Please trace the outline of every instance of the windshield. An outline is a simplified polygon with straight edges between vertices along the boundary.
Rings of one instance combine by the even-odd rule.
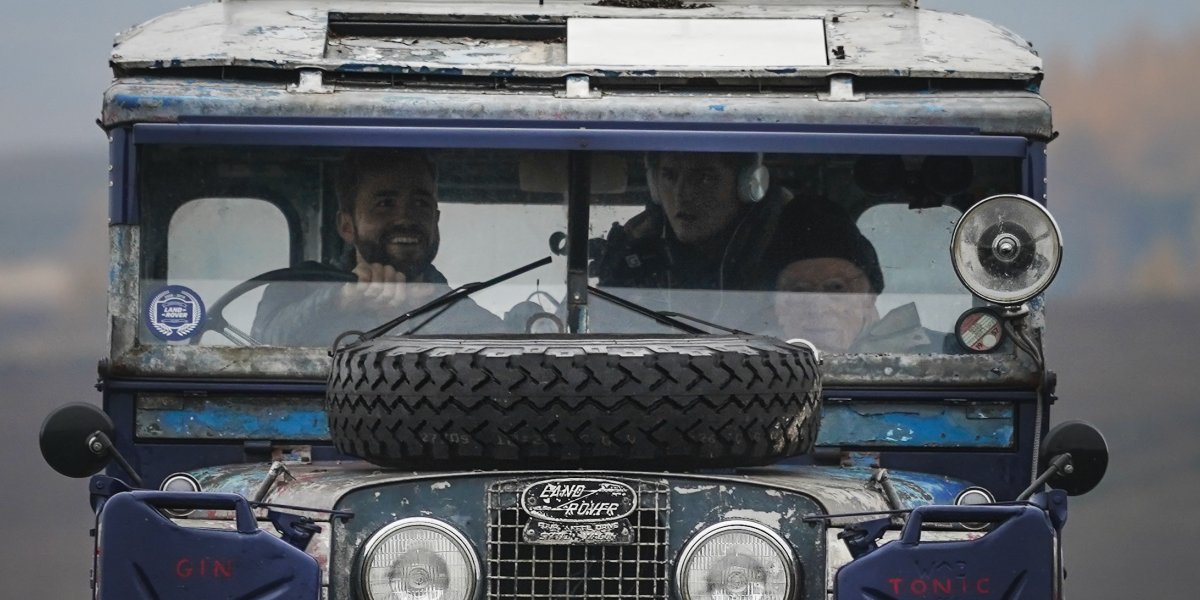
[[[398,326],[396,334],[476,334],[582,332],[617,335],[674,332],[669,327],[594,296],[575,313],[568,310],[568,153],[559,151],[183,146],[145,145],[139,166],[143,306],[139,339],[150,344],[253,345],[327,347],[344,331],[371,329],[464,284],[489,279],[551,254],[552,262]],[[951,231],[964,208],[989,195],[1020,191],[1020,159],[849,155],[583,152],[589,184],[587,235],[587,283],[655,310],[674,311],[739,330],[813,342],[823,352],[959,353],[947,334],[974,301],[955,276],[948,253]]]

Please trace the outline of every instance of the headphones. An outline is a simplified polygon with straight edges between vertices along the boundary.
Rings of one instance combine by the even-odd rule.
[[[756,203],[764,199],[770,186],[770,177],[769,170],[763,163],[763,153],[752,153],[749,158],[749,162],[741,167],[738,171],[736,185],[736,189],[739,201],[746,203]],[[656,175],[657,161],[651,158],[651,153],[645,153],[644,159],[647,176],[647,186],[652,203],[656,205],[661,205],[661,199],[657,188]]]

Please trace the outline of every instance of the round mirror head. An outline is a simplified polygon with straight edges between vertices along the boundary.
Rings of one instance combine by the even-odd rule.
[[[88,477],[102,470],[110,462],[107,451],[93,452],[89,445],[90,438],[98,431],[111,438],[114,431],[113,423],[107,415],[94,405],[82,403],[74,403],[59,408],[47,416],[42,425],[39,440],[42,456],[51,468],[63,475],[76,478]]]
[[[1068,421],[1055,426],[1047,435],[1042,445],[1039,456],[1039,473],[1044,472],[1054,457],[1064,453],[1070,453],[1072,458],[1072,468],[1070,473],[1060,473],[1049,480],[1049,486],[1066,491],[1069,496],[1081,495],[1092,490],[1104,477],[1108,462],[1108,448],[1103,436],[1093,425],[1080,421]]]
[[[1003,342],[1005,335],[1001,317],[993,310],[981,307],[968,310],[957,321],[955,331],[957,339],[961,346],[971,353],[984,353],[991,352]]]
[[[1061,232],[1049,212],[1035,201],[1021,195],[1001,195],[984,199],[966,211],[960,219],[952,235],[951,247],[952,261],[959,279],[972,293],[985,300],[1003,305],[1018,305],[1039,294],[1051,283],[1059,268],[1062,256]]]

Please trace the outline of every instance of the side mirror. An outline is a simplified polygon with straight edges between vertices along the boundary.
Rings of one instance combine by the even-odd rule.
[[[1109,454],[1105,439],[1095,427],[1082,421],[1067,421],[1052,428],[1042,444],[1039,456],[1039,472],[1046,472],[1056,457],[1065,454],[1070,454],[1070,463],[1069,467],[1054,474],[1047,482],[1050,486],[1064,491],[1071,496],[1082,495],[1094,489],[1104,477],[1107,467]]]
[[[75,478],[88,477],[105,468],[111,459],[109,442],[114,432],[114,426],[108,415],[93,405],[82,403],[74,403],[58,408],[47,416],[42,425],[39,440],[42,456],[49,466],[62,475]]]

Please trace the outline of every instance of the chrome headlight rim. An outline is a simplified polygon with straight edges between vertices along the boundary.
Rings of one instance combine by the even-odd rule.
[[[972,486],[964,489],[955,497],[954,505],[970,505],[991,504],[995,503],[995,498],[993,494],[985,488],[978,486]],[[973,497],[981,498],[983,502],[972,502],[969,500]]]
[[[973,204],[961,215],[952,232],[950,245],[951,263],[956,275],[965,288],[974,295],[983,300],[1001,306],[1018,306],[1043,293],[1051,284],[1060,270],[1063,256],[1062,231],[1056,220],[1047,208],[1035,200],[1025,195],[1016,193],[1004,193],[987,197]],[[970,215],[995,201],[1003,199],[1016,199],[1033,207],[1047,219],[1057,239],[1057,256],[1050,271],[1051,275],[1031,293],[1010,296],[994,293],[973,281],[963,270],[958,254],[955,249],[959,242],[963,227],[969,220]]]
[[[988,489],[978,486],[971,486],[962,490],[955,498],[954,504],[958,506],[968,506],[987,505],[996,503],[995,497]],[[964,529],[971,531],[981,531],[986,529],[991,526],[991,523],[983,522],[960,522],[959,525]]]
[[[687,587],[685,572],[698,549],[708,540],[720,534],[737,531],[759,536],[783,556],[786,569],[785,580],[788,586],[782,600],[795,600],[798,587],[796,583],[799,566],[796,556],[792,548],[778,531],[755,521],[735,519],[723,521],[709,526],[694,535],[684,546],[680,553],[675,572],[676,585],[681,598],[688,600],[693,597]]]
[[[376,531],[363,546],[356,565],[359,575],[357,579],[359,597],[369,600],[382,600],[374,598],[369,592],[368,571],[367,567],[374,554],[389,536],[403,529],[418,526],[427,527],[447,536],[466,559],[472,574],[471,584],[464,597],[473,599],[483,575],[481,563],[477,554],[469,539],[456,528],[444,521],[426,517],[406,517],[390,523]]]
[[[159,491],[165,491],[183,493],[193,493],[202,491],[202,486],[198,479],[189,473],[185,472],[176,472],[165,477],[159,485]],[[166,508],[162,511],[173,517],[180,518],[186,518],[196,511],[193,509],[182,509]],[[190,489],[182,490],[173,490],[169,489],[174,483],[182,483]]]

